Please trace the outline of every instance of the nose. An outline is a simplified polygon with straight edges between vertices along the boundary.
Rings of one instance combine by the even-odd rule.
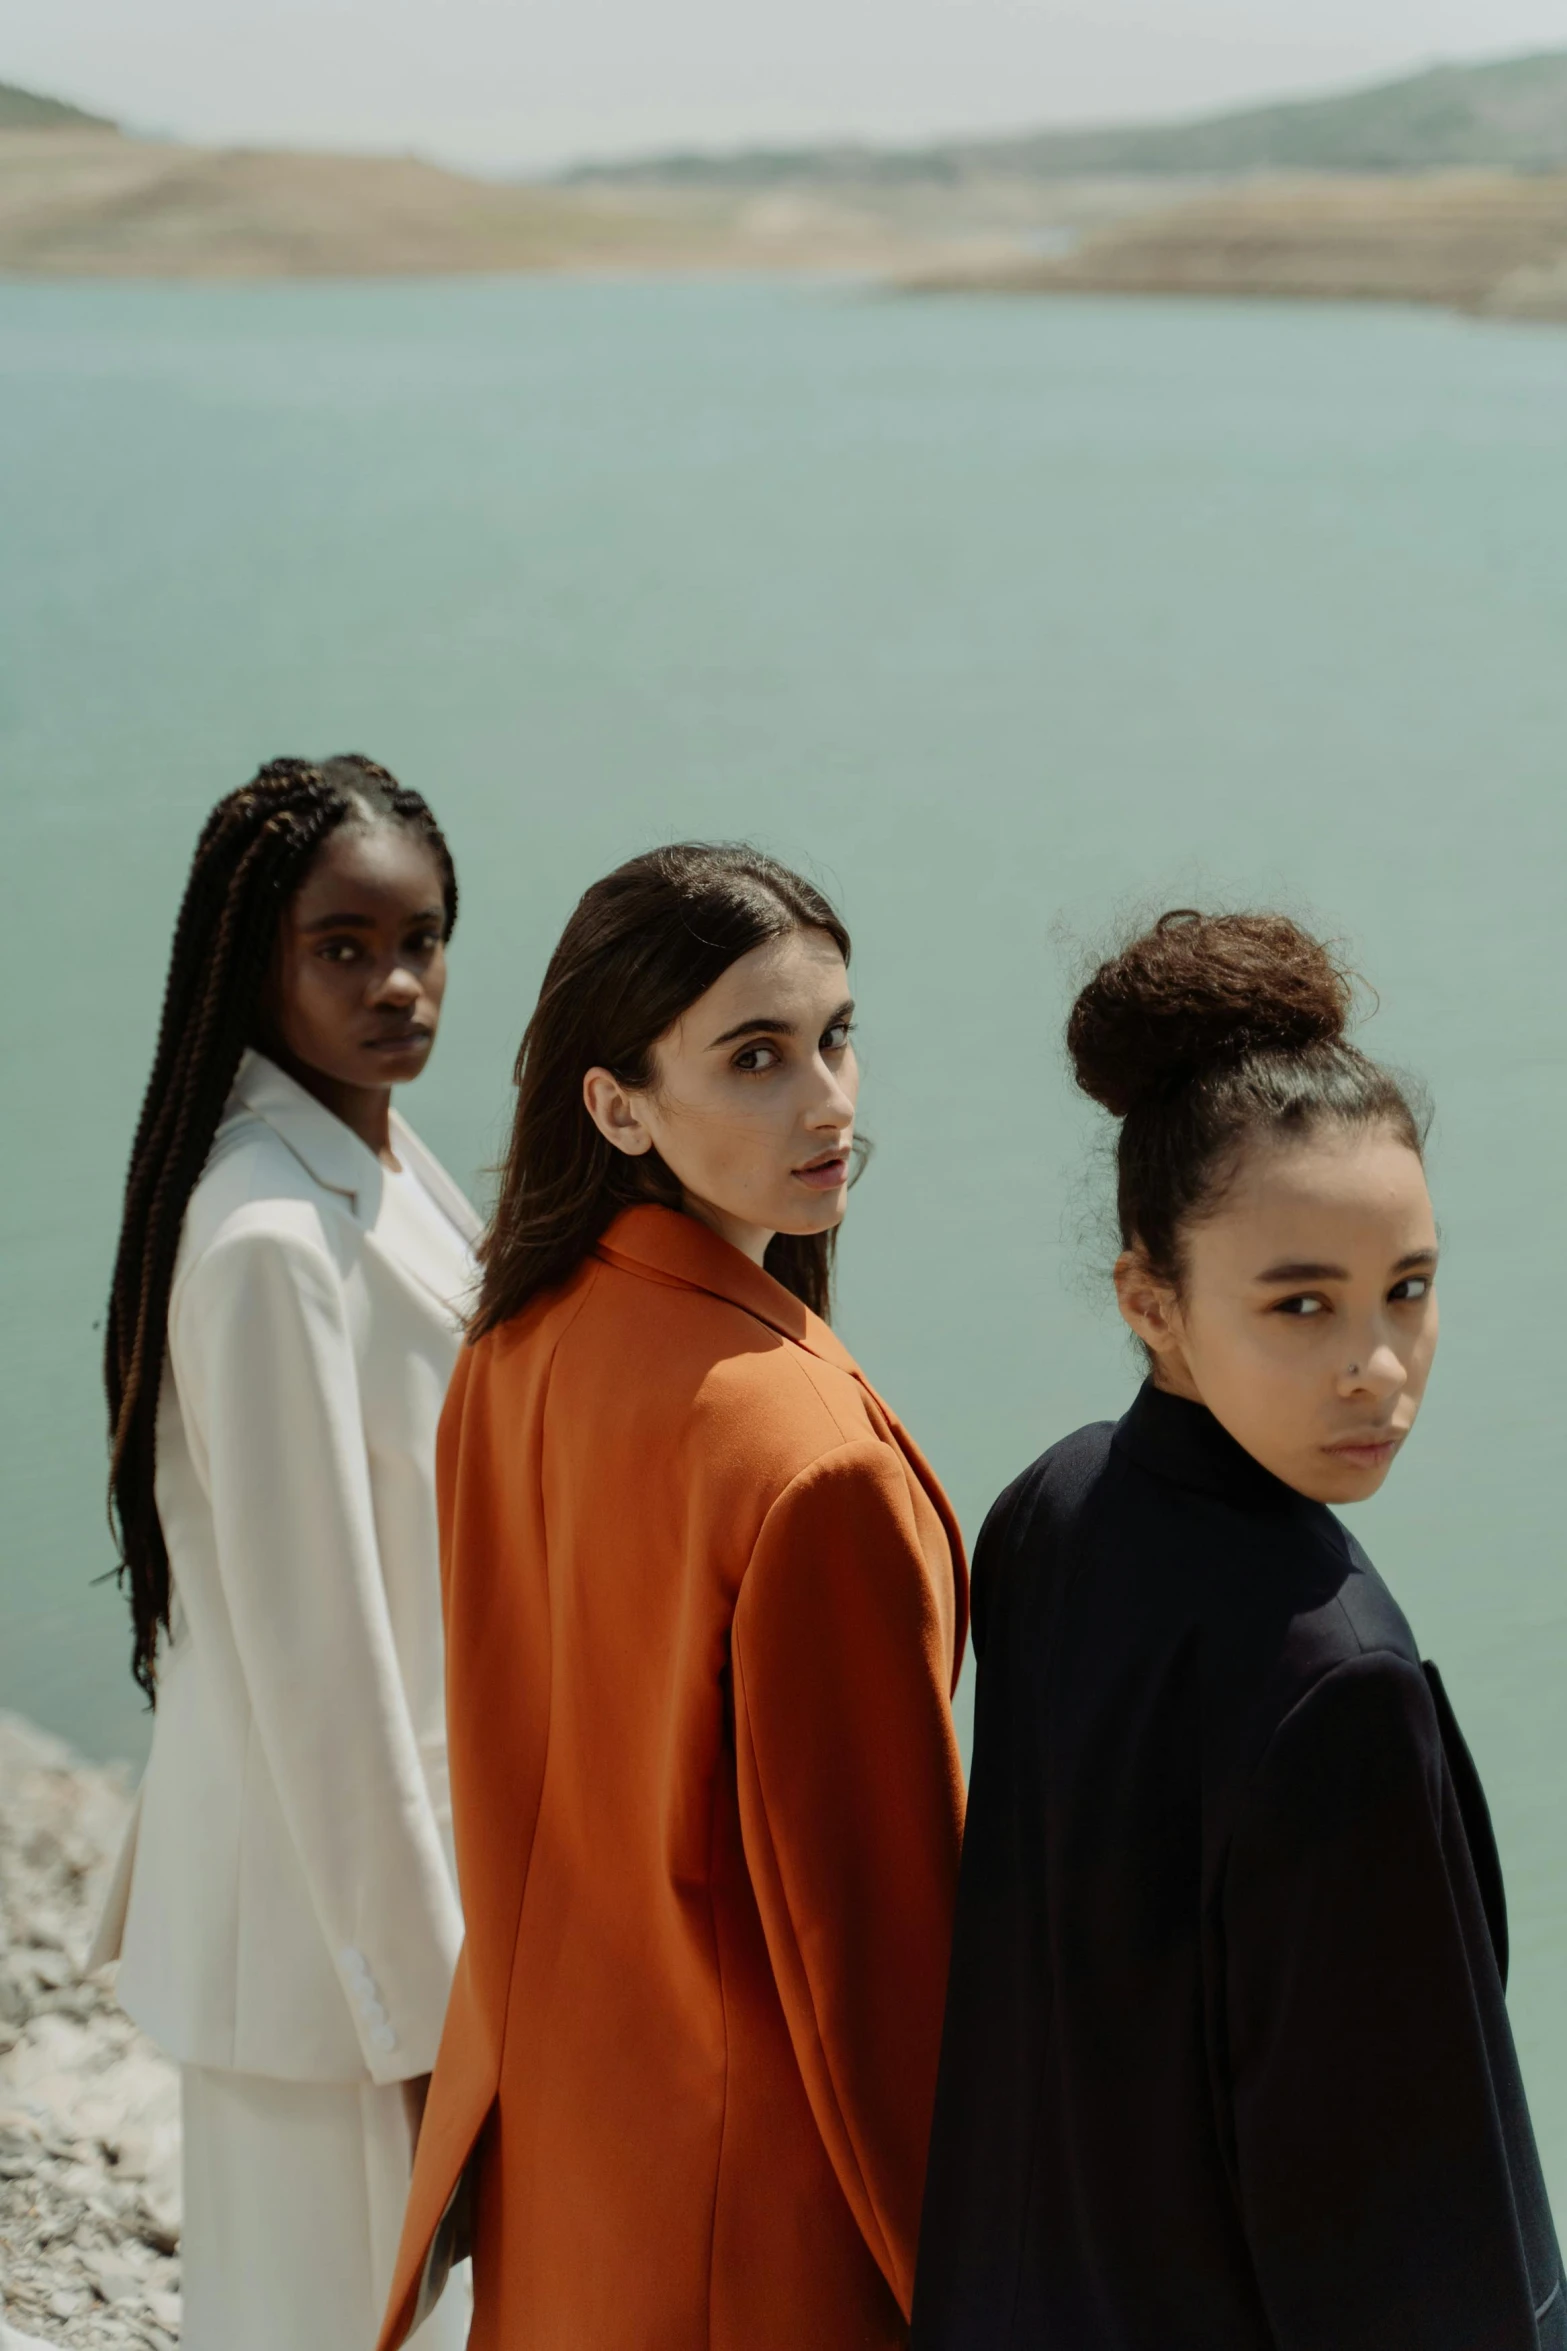
[[[1350,1360],[1339,1379],[1340,1392],[1346,1396],[1361,1394],[1382,1398],[1399,1393],[1407,1383],[1407,1367],[1398,1350],[1386,1336],[1376,1336],[1364,1342],[1364,1351]]]
[[[857,1091],[857,1077],[851,1081],[848,1070],[835,1070],[826,1061],[818,1061],[817,1070],[821,1088],[807,1115],[807,1124],[812,1130],[837,1131],[854,1124]]]
[[[419,976],[404,963],[395,962],[372,982],[369,1001],[372,1005],[406,1008],[417,1002],[421,991]]]

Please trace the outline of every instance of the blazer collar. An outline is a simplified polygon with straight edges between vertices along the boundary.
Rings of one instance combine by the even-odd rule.
[[[854,1359],[827,1325],[785,1287],[692,1215],[649,1203],[623,1210],[598,1242],[595,1254],[610,1263],[665,1283],[703,1290],[738,1306],[807,1351],[862,1379]]]
[[[251,1048],[243,1055],[231,1098],[268,1123],[316,1182],[345,1198],[359,1222],[373,1225],[383,1195],[385,1173],[374,1153],[347,1125],[265,1055]],[[399,1160],[413,1168],[464,1240],[472,1243],[482,1226],[466,1197],[395,1111],[391,1115],[391,1140]]]
[[[346,1197],[358,1216],[362,1203],[371,1210],[380,1193],[379,1163],[366,1144],[341,1120],[262,1053],[250,1048],[242,1059],[233,1090],[235,1100],[268,1123],[317,1183]]]
[[[1175,1484],[1219,1498],[1241,1508],[1316,1507],[1268,1471],[1235,1440],[1205,1406],[1157,1389],[1151,1380],[1145,1382],[1132,1406],[1115,1429],[1114,1443],[1147,1470]]]

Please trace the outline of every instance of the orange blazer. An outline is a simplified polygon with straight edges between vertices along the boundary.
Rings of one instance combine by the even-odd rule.
[[[966,1630],[967,1582],[957,1523],[931,1471],[830,1330],[770,1277],[692,1218],[653,1205],[624,1212],[572,1279],[463,1355],[442,1423],[438,1472],[447,1622],[449,1734],[459,1872],[467,1929],[420,2141],[382,2351],[402,2343],[428,2293],[430,2252],[460,2185],[471,2208],[477,2306],[470,2351],[854,2351],[906,2341],[958,1864],[964,1794],[949,1705]]]

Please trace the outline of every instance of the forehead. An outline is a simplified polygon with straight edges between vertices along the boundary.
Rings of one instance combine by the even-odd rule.
[[[1269,1145],[1249,1151],[1213,1217],[1201,1220],[1191,1238],[1195,1248],[1204,1242],[1299,1257],[1325,1255],[1321,1237],[1330,1234],[1340,1255],[1358,1244],[1396,1256],[1435,1243],[1434,1217],[1423,1167],[1417,1153],[1388,1128],[1358,1130],[1329,1125],[1301,1142]]]
[[[848,992],[847,972],[842,953],[828,933],[814,929],[796,929],[764,942],[738,959],[688,1011],[682,1024],[720,1028],[749,1017],[802,1018],[823,1009],[834,1010]]]
[[[443,907],[443,880],[431,846],[402,824],[365,825],[346,821],[328,835],[293,899],[294,920],[304,923],[328,913],[357,911],[370,915],[398,915]]]

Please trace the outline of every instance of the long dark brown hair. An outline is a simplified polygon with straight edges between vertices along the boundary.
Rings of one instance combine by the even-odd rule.
[[[767,941],[805,927],[826,932],[848,963],[850,935],[824,895],[802,877],[749,845],[695,843],[660,848],[631,860],[592,886],[578,903],[552,956],[515,1064],[518,1101],[494,1219],[479,1249],[484,1281],[469,1336],[477,1339],[519,1313],[534,1296],[566,1280],[623,1208],[644,1201],[680,1208],[680,1185],[655,1151],[631,1158],[607,1143],[582,1100],[585,1072],[602,1065],[627,1089],[643,1089],[653,1081],[653,1046],[736,960]],[[766,1270],[823,1319],[830,1313],[836,1232],[775,1236],[766,1253]]]
[[[133,1675],[151,1702],[155,1697],[157,1642],[170,1621],[170,1565],[155,1499],[155,1428],[172,1278],[185,1210],[208,1155],[243,1053],[254,1040],[261,993],[281,915],[328,835],[347,820],[405,825],[429,845],[442,877],[447,938],[456,922],[457,886],[450,853],[427,803],[382,767],[355,753],[318,762],[276,758],[214,807],[200,835],[176,925],[157,1046],[132,1149],[108,1311],[104,1366],[110,1436],[109,1509],[134,1625]]]

